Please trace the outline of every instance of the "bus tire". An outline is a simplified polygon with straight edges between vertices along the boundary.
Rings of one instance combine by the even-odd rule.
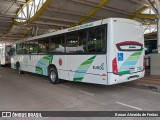
[[[50,68],[49,71],[49,79],[52,84],[56,84],[60,83],[60,79],[58,77],[58,73],[56,68],[54,67],[52,68]]]
[[[19,74],[22,74],[23,72],[21,70],[20,64],[18,62],[16,65],[16,69]]]

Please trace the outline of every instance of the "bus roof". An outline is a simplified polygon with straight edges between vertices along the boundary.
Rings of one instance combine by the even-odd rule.
[[[60,30],[53,32],[37,36],[21,40],[15,42],[15,44],[18,43],[30,41],[42,38],[50,37],[54,35],[57,35],[66,33],[70,32],[84,29],[92,27],[96,27],[97,26],[106,24],[112,21],[119,22],[127,23],[132,24],[140,25],[142,24],[138,22],[130,19],[122,18],[106,18],[108,19],[104,19],[93,22],[88,23],[80,25],[74,27],[68,28],[61,30]]]

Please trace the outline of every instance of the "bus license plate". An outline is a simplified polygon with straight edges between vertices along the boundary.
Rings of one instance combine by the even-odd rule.
[[[129,68],[131,74],[135,72],[135,68]]]

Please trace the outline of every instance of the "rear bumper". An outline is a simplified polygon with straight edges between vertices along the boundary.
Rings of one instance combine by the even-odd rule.
[[[145,71],[144,69],[143,71],[131,74],[121,75],[123,76],[117,75],[112,74],[114,73],[109,73],[108,76],[108,85],[112,85],[122,83],[131,81],[139,79],[144,77]]]

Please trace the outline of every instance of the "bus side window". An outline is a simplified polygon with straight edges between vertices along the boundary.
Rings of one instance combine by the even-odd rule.
[[[15,54],[15,47],[12,47],[11,49],[12,53],[11,56],[14,56]]]
[[[66,52],[71,53],[85,53],[86,51],[86,46],[87,36],[87,32],[85,31],[81,31],[77,32],[69,33],[66,38],[66,44],[67,42],[66,47]]]
[[[23,49],[22,51],[23,44],[21,43],[19,44],[17,44],[16,47],[16,54],[20,55],[23,54]]]
[[[65,49],[64,44],[65,46],[65,39],[63,35],[61,36],[56,36],[51,38],[50,48],[49,52],[50,50],[50,53],[58,53],[61,52],[59,53],[64,53]]]
[[[78,46],[81,46],[83,49],[83,51],[79,51],[80,52],[86,53],[87,51],[87,31],[83,30],[83,31],[78,32]],[[77,51],[77,52],[78,52],[78,51]]]
[[[23,54],[29,54],[29,42],[23,44],[23,49],[22,47]]]
[[[105,28],[103,27],[100,27],[96,28],[91,28],[89,31],[88,46],[88,52],[91,53],[98,53],[105,52]]]
[[[44,40],[39,40],[39,46],[38,53],[41,54],[45,54],[49,52],[49,40],[47,39],[42,39]]]
[[[39,41],[34,41],[36,42],[30,42],[30,54],[38,54],[39,47],[38,42]]]

